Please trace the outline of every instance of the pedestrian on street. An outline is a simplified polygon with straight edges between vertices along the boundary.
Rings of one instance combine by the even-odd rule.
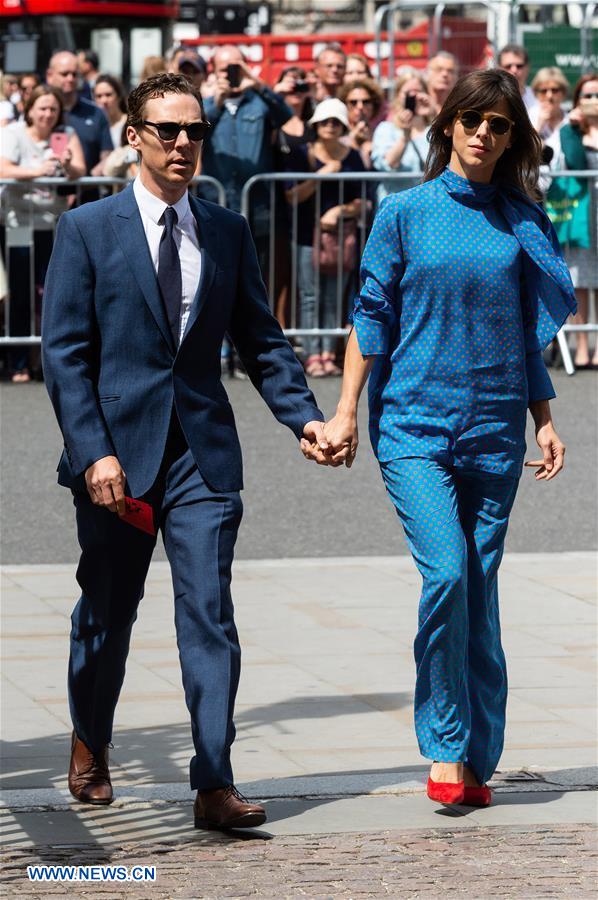
[[[421,753],[433,762],[427,789],[431,800],[486,806],[492,801],[488,785],[503,750],[508,677],[500,637],[497,578],[509,517],[523,466],[527,406],[532,414],[542,459],[530,461],[538,481],[551,481],[563,468],[565,449],[553,426],[549,400],[555,396],[541,353],[576,306],[573,287],[550,222],[536,201],[541,141],[530,124],[516,79],[502,70],[489,70],[468,74],[457,83],[431,127],[430,152],[423,184],[385,198],[378,212],[362,260],[362,289],[355,302],[354,326],[348,344],[341,397],[336,415],[325,428],[331,461],[351,464],[357,448],[357,403],[369,374],[370,435],[387,490],[402,522],[407,541],[423,580],[416,640],[415,726]]]
[[[159,529],[162,534],[172,573],[178,648],[195,749],[190,765],[191,788],[198,791],[194,809],[196,827],[250,827],[265,822],[264,808],[245,800],[234,787],[230,753],[235,734],[233,711],[240,670],[240,652],[230,591],[233,552],[241,516],[242,462],[233,414],[220,380],[220,348],[225,332],[230,334],[253,382],[278,420],[296,433],[323,441],[322,416],[306,384],[302,369],[269,308],[248,226],[240,215],[188,194],[207,127],[200,92],[181,75],[164,74],[152,77],[135,88],[129,97],[127,136],[140,158],[140,175],[124,192],[65,213],[60,221],[49,269],[42,331],[45,380],[65,442],[57,480],[73,492],[81,554],[77,576],[82,594],[73,612],[68,685],[73,727],[69,788],[77,801],[107,805],[113,798],[108,761],[115,709],[123,680],[131,632]],[[126,518],[145,513],[144,530],[136,529]]]

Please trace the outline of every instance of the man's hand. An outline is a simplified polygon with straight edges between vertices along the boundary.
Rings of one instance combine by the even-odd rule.
[[[525,466],[538,468],[535,474],[535,480],[551,480],[560,472],[564,465],[565,447],[557,434],[551,421],[536,428],[536,440],[543,453],[543,459],[525,462]]]
[[[320,465],[329,465],[329,446],[324,433],[324,423],[315,420],[309,422],[304,426],[303,437],[300,442],[301,450],[306,459],[314,460]]]
[[[355,458],[358,446],[358,428],[356,414],[342,414],[337,412],[336,416],[327,422],[324,429],[325,438],[329,446],[330,464],[335,465],[345,464],[347,468],[351,467]]]
[[[125,498],[124,489],[126,478],[125,474],[116,456],[107,456],[96,461],[85,471],[85,480],[88,492],[93,503],[106,508],[112,512],[117,512],[121,516],[125,511]]]

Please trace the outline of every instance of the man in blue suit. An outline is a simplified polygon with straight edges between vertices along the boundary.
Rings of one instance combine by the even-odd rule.
[[[225,332],[229,333],[253,382],[278,420],[293,430],[307,455],[325,463],[322,417],[293,352],[269,310],[250,232],[242,216],[189,196],[187,188],[196,169],[202,139],[207,130],[200,95],[181,75],[158,75],[139,85],[129,97],[128,140],[141,157],[139,178],[122,193],[66,213],[60,220],[45,287],[43,326],[43,360],[46,383],[64,439],[58,481],[73,490],[81,555],[77,576],[82,592],[72,616],[69,697],[73,726],[69,789],[79,801],[104,805],[112,800],[107,748],[111,740],[114,712],[123,680],[131,632],[156,539],[123,520],[126,494],[150,504],[170,561],[175,597],[175,619],[185,695],[191,718],[195,754],[190,763],[191,788],[197,790],[194,810],[196,827],[249,827],[266,821],[263,808],[246,800],[235,790],[229,752],[234,738],[233,712],[241,659],[230,592],[232,556],[241,516],[242,460],[232,412],[220,380],[220,348]]]

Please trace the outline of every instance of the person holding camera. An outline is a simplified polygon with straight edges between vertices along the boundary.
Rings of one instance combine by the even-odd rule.
[[[228,208],[240,212],[242,188],[251,176],[273,171],[272,146],[273,133],[292,117],[292,112],[282,98],[251,72],[238,48],[231,45],[218,48],[213,57],[213,67],[216,78],[213,95],[205,99],[205,112],[213,128],[205,144],[202,159],[202,173],[216,178],[224,185]],[[267,235],[268,211],[264,203],[257,203],[257,190],[252,205],[254,213],[254,237],[258,238]]]
[[[387,181],[380,184],[378,190],[378,198],[379,202],[388,194],[413,186],[420,180],[417,176],[423,172],[428,150],[427,134],[433,113],[433,105],[420,76],[415,71],[407,72],[397,81],[394,100],[389,120],[379,124],[374,131],[372,149],[372,164],[374,169],[385,172],[413,172],[416,177],[402,181]]]
[[[598,72],[588,72],[580,78],[573,90],[573,108],[569,114],[568,121],[561,129],[561,140],[566,169],[577,169],[598,170]],[[579,309],[572,321],[580,326],[588,324],[589,302],[589,290],[598,291],[598,179],[594,178],[584,179],[588,198],[587,206],[589,210],[585,245],[570,246],[565,248],[565,257],[575,285]],[[575,368],[598,370],[598,342],[591,357],[587,332],[577,332],[576,338]],[[581,186],[583,180],[576,179]]]
[[[569,88],[568,82],[561,70],[555,66],[541,68],[536,74],[531,84],[537,103],[529,113],[531,122],[542,140],[543,146],[543,164],[555,169],[562,168],[560,137],[560,130],[565,121],[565,114],[562,105],[567,96]]]
[[[344,140],[351,147],[359,152],[361,156],[366,169],[371,169],[372,140],[375,123],[383,103],[384,96],[380,87],[371,79],[365,77],[345,83],[339,91],[339,98],[347,107],[350,129]]]
[[[11,247],[10,272],[10,332],[12,336],[29,334],[30,330],[30,297],[33,289],[41,296],[48,262],[51,254],[54,228],[59,214],[67,208],[67,197],[58,195],[54,187],[33,186],[35,179],[47,177],[63,177],[71,181],[85,175],[85,162],[81,144],[73,128],[63,125],[64,104],[61,92],[53,87],[42,85],[33,89],[24,107],[24,122],[0,129],[0,178],[14,179],[16,184],[7,186],[2,195],[2,244],[4,249],[6,228],[29,227],[33,229],[33,262],[35,285],[30,285],[29,246]],[[21,347],[11,352],[12,379],[15,383],[30,381],[27,347]]]

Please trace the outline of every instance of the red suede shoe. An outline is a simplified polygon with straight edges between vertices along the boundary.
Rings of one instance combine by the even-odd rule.
[[[485,785],[479,787],[465,786],[464,789],[463,805],[475,807],[488,807],[492,801],[492,790]]]
[[[432,800],[445,805],[462,804],[464,797],[465,789],[463,780],[457,783],[434,782],[429,776],[427,784],[427,796]]]

